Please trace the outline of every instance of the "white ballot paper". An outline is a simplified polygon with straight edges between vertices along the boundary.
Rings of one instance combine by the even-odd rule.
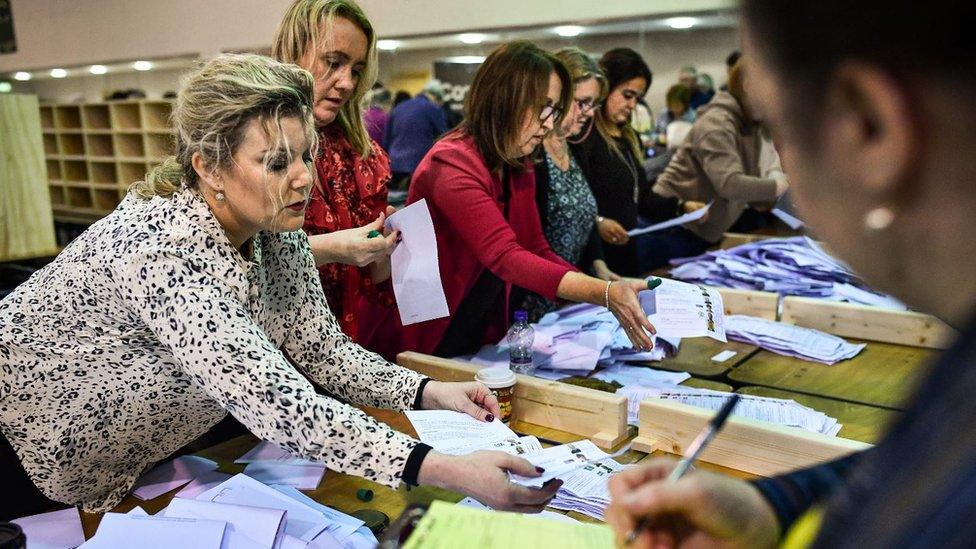
[[[144,475],[137,481],[132,493],[141,500],[150,500],[188,483],[195,478],[209,472],[216,470],[218,466],[217,462],[198,456],[186,455],[162,464],[156,467]]]
[[[532,487],[540,487],[550,480],[573,471],[591,462],[608,458],[609,456],[588,439],[547,448],[535,453],[522,456],[532,464],[545,470],[540,477],[526,477],[509,473],[514,483]]]
[[[223,540],[222,549],[265,549],[277,547],[280,543],[284,529],[286,512],[282,510],[185,499],[174,499],[165,511],[165,517],[172,518],[201,519],[227,522]]]
[[[239,458],[234,461],[234,463],[247,464],[258,462],[274,462],[285,465],[320,465],[320,463],[295,456],[287,450],[267,441],[261,441],[256,446]]]
[[[479,449],[496,442],[519,438],[517,434],[497,418],[492,422],[484,422],[462,413],[448,410],[408,410],[405,414],[415,429],[420,440],[439,452],[455,455],[462,455]]]
[[[11,521],[20,526],[27,540],[29,549],[72,549],[86,542],[79,513],[76,507],[66,509],[28,516]]]
[[[392,271],[392,283],[401,321],[404,326],[429,320],[445,317],[450,315],[440,276],[436,236],[429,210],[425,198],[392,214],[385,222],[385,228],[400,231],[402,240],[396,247],[391,255]]]
[[[330,522],[322,513],[243,474],[238,474],[225,482],[199,495],[196,499],[200,501],[210,501],[221,503],[278,509],[287,511],[285,529],[285,533],[308,542],[329,527]]]
[[[95,536],[79,547],[86,549],[116,549],[122,547],[135,547],[141,549],[170,549],[178,547],[191,547],[195,549],[220,549],[225,532],[226,522],[210,520],[145,516],[117,513],[106,513],[102,518]]]
[[[317,488],[325,473],[326,466],[322,464],[296,465],[271,462],[254,462],[247,465],[242,473],[268,485],[287,485],[306,490],[313,490]]]
[[[626,233],[630,236],[637,236],[685,224],[699,220],[705,216],[710,208],[711,202],[704,207],[687,214],[659,223],[645,227],[632,229]]]
[[[724,325],[724,305],[720,293],[712,288],[662,278],[662,283],[652,291],[641,291],[639,297],[642,307],[657,330],[657,336],[661,338],[686,338],[707,336],[722,342],[727,342]]]
[[[579,521],[563,514],[545,510],[544,510],[539,513],[523,513],[524,516],[535,517],[554,520],[562,522],[573,523],[578,523]],[[466,497],[457,503],[458,506],[467,507],[490,511],[494,509],[470,497]]]

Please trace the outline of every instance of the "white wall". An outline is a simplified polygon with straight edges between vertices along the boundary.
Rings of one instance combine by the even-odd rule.
[[[156,58],[198,54],[207,57],[225,49],[240,49],[270,45],[276,27],[291,0],[11,0],[18,52],[0,56],[0,73],[143,58]],[[594,0],[359,0],[380,36],[401,36],[535,25],[735,8],[735,0],[613,0],[609,2]]]

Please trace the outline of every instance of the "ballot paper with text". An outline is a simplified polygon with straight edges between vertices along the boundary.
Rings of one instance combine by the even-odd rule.
[[[653,290],[640,292],[639,299],[642,307],[655,327],[659,338],[685,338],[706,336],[727,343],[724,325],[724,304],[720,294],[716,289],[662,278],[661,284]]]
[[[628,236],[632,237],[659,231],[697,221],[705,217],[711,206],[711,202],[705,206],[694,211],[672,219],[645,227],[637,228],[627,231]]]
[[[449,311],[440,275],[436,235],[431,216],[425,199],[421,199],[389,216],[384,224],[386,229],[400,231],[401,239],[391,255],[391,276],[394,293],[402,325],[408,325],[448,316]]]
[[[533,437],[522,437],[530,440],[521,441],[518,435],[496,417],[492,422],[481,421],[463,413],[447,410],[408,410],[405,414],[417,433],[419,439],[439,452],[454,455],[461,455],[484,449],[495,449],[503,451],[514,448],[510,453],[523,453],[539,444]],[[516,441],[515,443],[505,441]]]
[[[600,450],[591,440],[585,439],[579,441],[546,448],[534,453],[521,456],[532,464],[545,471],[538,477],[527,477],[515,474],[511,474],[512,481],[525,486],[540,487],[550,480],[562,476],[591,462],[605,459],[611,456]]]

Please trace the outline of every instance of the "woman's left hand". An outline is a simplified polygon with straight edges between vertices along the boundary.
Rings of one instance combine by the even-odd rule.
[[[637,294],[642,291],[649,289],[646,281],[634,279],[622,279],[611,284],[609,291],[609,307],[620,323],[625,329],[629,338],[635,347],[650,351],[654,346],[648,334],[654,334],[656,331],[641,307]]]
[[[426,384],[421,401],[422,408],[428,410],[451,410],[467,414],[476,419],[484,421],[493,421],[495,417],[500,417],[500,409],[497,399],[487,386],[479,382],[445,382],[431,381]]]

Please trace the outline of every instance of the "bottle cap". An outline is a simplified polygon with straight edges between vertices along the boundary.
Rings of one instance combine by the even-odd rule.
[[[528,318],[527,311],[519,309],[515,311],[514,316],[516,322],[527,322]]]
[[[0,548],[5,549],[24,549],[26,546],[26,539],[21,527],[14,523],[0,522]]]
[[[478,371],[475,377],[476,381],[483,383],[488,387],[492,389],[496,389],[508,387],[515,385],[516,381],[516,376],[508,367],[491,367],[489,368],[484,368]]]

